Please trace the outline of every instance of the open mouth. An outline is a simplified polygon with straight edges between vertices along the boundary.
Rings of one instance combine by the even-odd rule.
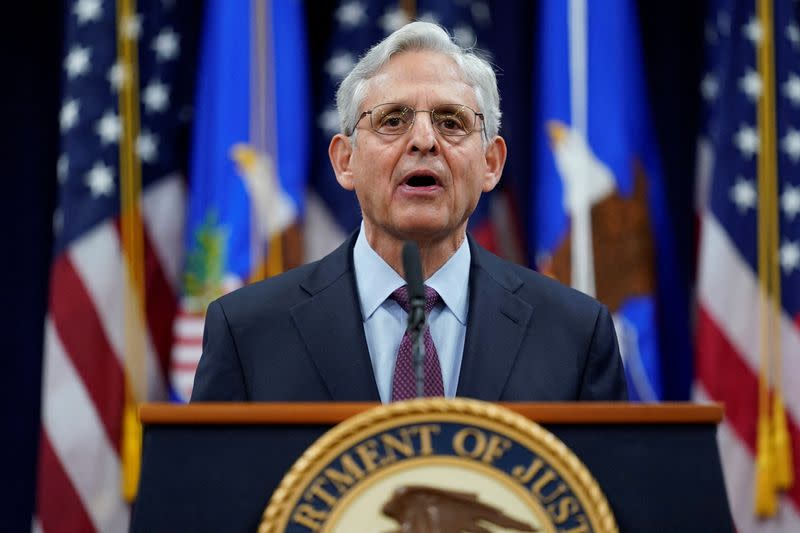
[[[410,177],[406,182],[407,185],[411,187],[426,187],[433,186],[437,185],[437,181],[435,177],[428,175],[416,175]]]

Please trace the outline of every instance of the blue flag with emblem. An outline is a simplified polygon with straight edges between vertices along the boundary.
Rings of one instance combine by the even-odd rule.
[[[306,137],[307,82],[303,10],[301,0],[233,2],[210,0],[206,6],[196,97],[196,113],[190,169],[190,191],[185,244],[187,251],[180,312],[176,322],[171,377],[174,392],[183,400],[188,400],[201,347],[204,311],[211,300],[246,283],[280,271],[282,265],[273,262],[280,254],[280,235],[302,213],[308,143]]]
[[[601,300],[612,311],[628,378],[630,397],[637,400],[657,400],[663,398],[661,337],[681,338],[680,348],[669,356],[689,359],[688,327],[678,325],[688,309],[675,286],[673,239],[666,210],[659,157],[647,105],[635,4],[628,0],[613,0],[601,3],[553,0],[540,3],[538,77],[540,81],[535,124],[535,161],[530,235],[539,269]],[[669,319],[659,324],[660,315]]]

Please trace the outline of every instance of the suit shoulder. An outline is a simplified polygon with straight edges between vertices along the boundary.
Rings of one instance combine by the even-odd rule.
[[[539,273],[531,269],[498,257],[483,249],[482,262],[491,275],[510,290],[530,304],[538,307],[543,305],[552,310],[563,310],[573,314],[596,316],[603,306],[599,301],[554,279]]]
[[[296,303],[307,297],[307,293],[302,289],[301,284],[315,268],[318,262],[314,262],[290,270],[280,274],[239,288],[218,298],[215,302],[223,308],[229,319],[238,317],[268,314],[272,311],[285,311]]]
[[[578,290],[563,284],[555,279],[527,268],[518,266],[521,272],[520,275],[523,279],[525,286],[533,288],[542,295],[550,300],[554,300],[568,303],[579,306],[587,306],[593,309],[599,308],[602,304],[594,298]]]
[[[318,261],[312,262],[290,270],[281,274],[238,289],[217,299],[212,305],[218,305],[224,312],[228,319],[240,324],[256,324],[260,321],[278,319],[274,322],[280,324],[281,320],[289,316],[289,310],[332,284],[338,279],[351,273],[352,267],[350,260],[352,247],[357,234],[355,232],[335,250]]]

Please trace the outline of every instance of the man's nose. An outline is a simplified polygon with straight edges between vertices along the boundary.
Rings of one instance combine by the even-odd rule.
[[[410,130],[409,149],[411,152],[436,153],[439,149],[439,141],[437,133],[433,124],[431,113],[428,111],[417,111],[415,118]]]

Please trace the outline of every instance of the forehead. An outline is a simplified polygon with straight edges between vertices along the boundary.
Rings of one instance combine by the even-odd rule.
[[[475,94],[473,88],[464,81],[460,69],[453,59],[439,52],[425,50],[423,51],[406,51],[393,56],[387,63],[368,83],[364,107],[370,107],[381,103],[392,102],[404,103],[416,106],[425,106],[443,103],[460,103],[476,107]]]

